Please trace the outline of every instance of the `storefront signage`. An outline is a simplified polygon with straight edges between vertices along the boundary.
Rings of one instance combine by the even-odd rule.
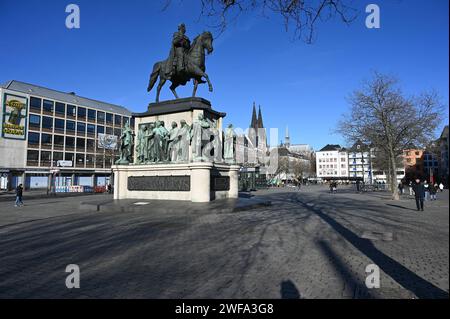
[[[117,149],[117,145],[118,141],[117,136],[113,135],[103,134],[99,133],[98,136],[98,148],[110,149],[111,150]]]
[[[10,139],[18,139],[22,140],[26,139],[26,127],[28,111],[28,98],[5,93],[4,96],[3,110],[2,129],[2,137]]]

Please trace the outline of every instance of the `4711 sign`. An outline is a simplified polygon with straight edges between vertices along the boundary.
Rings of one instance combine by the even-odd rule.
[[[22,140],[26,138],[26,126],[28,106],[28,100],[27,98],[10,94],[5,94],[4,97],[3,113],[2,126],[2,137],[12,139],[20,139]]]

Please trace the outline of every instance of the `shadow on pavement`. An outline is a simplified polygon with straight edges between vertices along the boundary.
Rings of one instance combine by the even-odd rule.
[[[374,262],[377,266],[398,283],[406,289],[414,293],[419,298],[425,299],[438,298],[449,298],[449,293],[441,289],[417,275],[399,263],[376,248],[370,240],[361,238],[356,234],[319,209],[314,207],[309,206],[302,202],[298,201],[304,208],[313,212],[329,225],[362,253]]]

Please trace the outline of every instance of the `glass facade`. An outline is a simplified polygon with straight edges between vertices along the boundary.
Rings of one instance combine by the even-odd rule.
[[[65,103],[37,96],[29,96],[29,113],[28,119],[29,127],[27,134],[27,165],[37,167],[51,167],[61,160],[72,161],[74,168],[96,168],[105,169],[110,168],[117,156],[117,150],[113,152],[98,147],[97,134],[110,134],[120,135],[123,125],[128,122],[133,123],[133,119],[127,115],[117,114],[83,106]]]

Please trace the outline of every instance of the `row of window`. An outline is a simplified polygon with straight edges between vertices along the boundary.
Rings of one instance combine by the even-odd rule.
[[[337,158],[328,158],[320,159],[319,157],[319,162],[337,162]],[[344,158],[341,158],[341,162],[346,162],[346,158],[342,157]]]
[[[337,168],[337,164],[333,164],[329,165],[319,165],[319,169],[326,168]],[[345,164],[341,164],[341,168],[346,168],[346,165]]]
[[[31,150],[27,150],[27,166],[42,166],[49,167],[56,166],[58,160],[72,161],[72,166],[80,168],[89,167],[93,167],[95,163],[95,168],[110,168],[116,158],[109,156],[87,154],[55,152],[45,151]]]
[[[54,135],[43,133],[30,132],[28,134],[28,145],[31,147],[39,147],[39,143],[42,146],[52,147],[52,146],[60,148],[66,147],[67,148],[75,148],[84,150],[85,148],[89,150],[94,150],[96,145],[95,143],[96,139],[88,139],[77,137],[77,138],[70,136]],[[103,148],[98,150],[102,153]]]
[[[73,105],[61,103],[35,97],[30,97],[30,109],[34,111],[41,111],[41,110],[45,113],[53,113],[61,115],[65,114],[69,117],[75,117],[79,120],[87,121],[86,119],[100,123],[104,123],[105,121],[108,123],[113,123],[118,126],[123,126],[126,122],[130,121],[130,117],[110,113]]]
[[[92,134],[106,133],[107,134],[120,136],[121,132],[121,128],[116,128],[114,129],[111,127],[80,122],[55,118],[44,116],[33,114],[29,114],[29,125],[31,129],[35,129],[40,130],[42,124],[43,129],[51,130],[55,129],[55,131],[77,132],[84,135],[85,133]]]

